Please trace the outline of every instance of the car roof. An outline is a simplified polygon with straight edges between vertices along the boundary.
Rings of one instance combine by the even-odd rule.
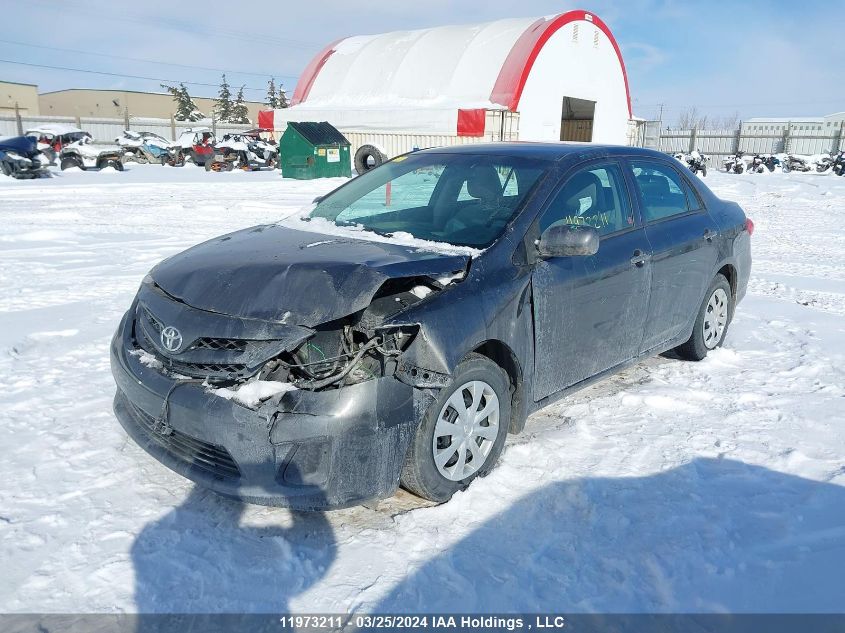
[[[464,154],[502,156],[517,156],[521,157],[556,161],[572,155],[578,155],[580,159],[585,160],[612,155],[651,158],[658,157],[664,159],[668,158],[665,154],[654,150],[618,145],[566,142],[497,142],[489,143],[485,142],[425,149],[419,152],[429,154]]]
[[[49,133],[59,135],[83,132],[81,129],[71,126],[60,124],[48,124],[30,128],[27,130],[27,134],[34,133]]]

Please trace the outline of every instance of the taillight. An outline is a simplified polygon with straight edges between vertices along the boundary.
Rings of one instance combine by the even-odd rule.
[[[749,233],[749,236],[753,235],[754,229],[755,227],[753,221],[749,218],[747,218],[745,224],[745,228],[748,233]]]

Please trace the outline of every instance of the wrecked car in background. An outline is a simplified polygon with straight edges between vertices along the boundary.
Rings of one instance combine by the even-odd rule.
[[[0,138],[0,173],[18,179],[28,179],[49,176],[48,164],[49,160],[37,147],[36,139],[27,136]]]
[[[117,385],[114,412],[131,437],[158,460],[183,475],[218,492],[250,502],[307,509],[342,507],[393,494],[399,484],[427,499],[443,502],[494,466],[508,434],[521,431],[529,413],[636,360],[674,348],[682,358],[699,359],[722,343],[736,303],[743,297],[749,276],[751,223],[736,204],[720,200],[673,159],[653,151],[633,148],[548,144],[487,144],[421,151],[398,158],[351,181],[320,200],[308,214],[218,237],[161,262],[143,281],[111,344],[112,369]]]

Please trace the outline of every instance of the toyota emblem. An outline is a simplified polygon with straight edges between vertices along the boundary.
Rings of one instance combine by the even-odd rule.
[[[160,339],[163,346],[167,351],[173,352],[177,352],[182,345],[183,339],[181,333],[176,328],[169,326],[161,330]]]

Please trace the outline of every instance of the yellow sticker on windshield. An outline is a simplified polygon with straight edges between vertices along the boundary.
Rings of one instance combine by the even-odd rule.
[[[393,159],[393,162],[400,162],[406,160],[407,156],[400,156]]]

